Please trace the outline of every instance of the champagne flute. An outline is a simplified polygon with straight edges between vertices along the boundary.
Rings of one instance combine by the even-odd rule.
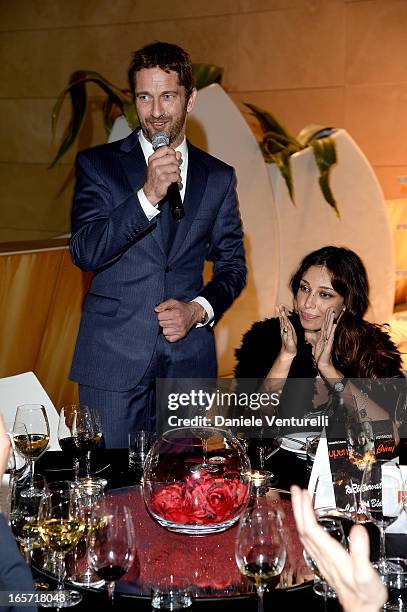
[[[22,496],[30,497],[42,494],[42,490],[34,487],[34,471],[35,461],[44,453],[48,446],[50,437],[50,429],[45,407],[39,404],[26,404],[18,406],[13,427],[13,436],[14,444],[19,453],[30,461],[30,486],[21,493]]]
[[[388,526],[396,520],[403,510],[404,502],[404,486],[403,479],[399,465],[384,459],[375,459],[375,461],[368,462],[364,470],[362,480],[360,492],[360,497],[361,507],[368,521],[370,521],[378,527],[380,534],[380,555],[379,560],[375,565],[381,575],[385,575],[394,568],[387,562],[385,546],[385,531]]]
[[[48,484],[48,490],[41,500],[39,514],[40,521],[39,526],[39,531],[47,549],[56,553],[57,561],[57,575],[58,581],[57,590],[60,596],[58,607],[72,607],[81,601],[82,597],[79,592],[65,589],[63,579],[65,572],[65,554],[75,547],[81,538],[85,530],[85,522],[80,498],[72,483],[68,481],[58,481]]]
[[[239,523],[235,547],[235,556],[240,572],[254,581],[258,598],[258,612],[263,612],[263,605],[264,593],[267,583],[275,576],[279,575],[284,568],[286,557],[286,549],[281,518],[280,514],[266,507],[260,507],[256,505],[246,510]]]
[[[86,476],[87,480],[91,480],[91,451],[95,448],[97,448],[101,441],[103,436],[103,433],[100,415],[95,409],[89,408],[92,422],[93,426],[93,435],[89,443],[89,447],[86,453]]]
[[[129,509],[125,506],[115,506],[108,509],[108,513],[104,515],[100,525],[91,540],[89,553],[89,557],[93,568],[96,572],[98,576],[106,581],[109,600],[113,605],[115,582],[123,577],[132,566],[135,555],[135,538],[133,522]]]
[[[95,425],[93,416],[91,410],[87,406],[79,404],[75,404],[62,407],[59,415],[58,438],[62,451],[72,458],[75,475],[75,482],[79,482],[79,477],[80,459],[86,456],[86,453],[91,449],[95,435]]]

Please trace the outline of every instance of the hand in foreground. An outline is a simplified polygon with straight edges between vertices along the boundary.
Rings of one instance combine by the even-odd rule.
[[[284,354],[291,357],[295,356],[297,352],[297,339],[295,330],[286,313],[285,305],[281,304],[276,307],[276,311],[279,318],[280,324],[280,331],[282,344],[281,351]]]
[[[156,306],[155,311],[164,336],[170,342],[175,342],[185,337],[191,328],[197,323],[201,321],[205,312],[202,306],[196,302],[183,302],[173,299],[169,299]]]
[[[369,539],[366,530],[360,525],[353,526],[350,532],[350,554],[335,540],[320,527],[317,523],[308,492],[296,486],[291,486],[293,510],[298,532],[302,543],[317,565],[322,575],[335,590],[345,612],[379,612],[387,599],[387,592],[378,574],[371,565],[369,557]]]
[[[2,478],[7,467],[8,462],[10,454],[11,446],[10,440],[6,430],[2,416],[0,416],[0,484],[2,479]]]
[[[143,189],[148,200],[155,205],[166,196],[168,188],[171,183],[178,183],[181,181],[180,166],[181,153],[168,146],[163,146],[156,150],[148,159],[147,175]]]

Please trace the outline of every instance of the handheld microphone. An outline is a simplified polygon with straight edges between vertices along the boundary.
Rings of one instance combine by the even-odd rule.
[[[178,185],[175,181],[169,185],[167,192],[168,201],[173,219],[179,222],[185,215],[184,209]],[[152,136],[151,141],[154,151],[163,146],[169,146],[170,140],[169,135],[165,132],[157,132]]]

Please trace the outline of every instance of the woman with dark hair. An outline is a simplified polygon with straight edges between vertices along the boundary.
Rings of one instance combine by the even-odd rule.
[[[242,379],[278,380],[281,388],[287,378],[321,378],[329,392],[351,396],[361,405],[360,410],[367,412],[369,417],[375,420],[388,419],[393,408],[385,401],[385,408],[358,392],[367,385],[355,385],[347,379],[369,379],[367,388],[372,381],[402,376],[401,359],[399,352],[384,329],[363,319],[369,304],[368,294],[369,288],[365,267],[357,254],[346,248],[326,246],[307,255],[291,278],[290,285],[293,295],[294,311],[289,315],[284,305],[277,306],[277,317],[258,322],[244,335],[242,345],[236,352],[237,362],[234,377]]]

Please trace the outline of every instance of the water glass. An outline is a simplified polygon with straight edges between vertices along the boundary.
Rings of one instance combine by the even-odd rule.
[[[142,430],[129,432],[128,436],[129,444],[129,469],[140,472],[143,470],[145,461],[147,454],[155,439],[155,435],[156,434]]]
[[[152,600],[151,604],[153,609],[176,610],[184,609],[190,607],[192,604],[192,598],[191,591],[187,583],[178,579],[175,580],[173,575],[169,575],[168,577],[160,581],[160,583],[152,588]]]
[[[407,610],[407,559],[397,558],[387,558],[390,567],[386,575],[380,577],[386,586],[388,591],[388,599],[382,610],[387,611],[403,611]]]

